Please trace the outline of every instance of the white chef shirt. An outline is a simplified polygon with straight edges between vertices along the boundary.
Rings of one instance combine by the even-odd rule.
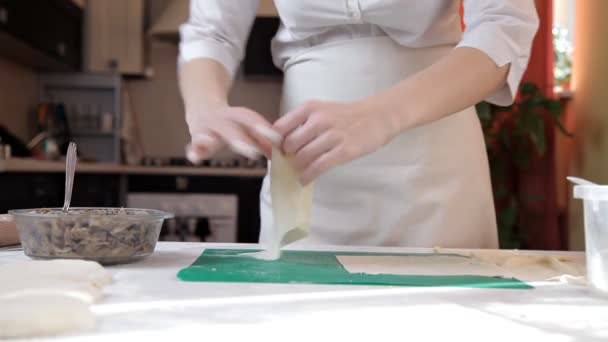
[[[508,105],[512,102],[528,62],[533,38],[538,28],[539,21],[533,0],[464,0],[464,20],[467,28],[461,32],[458,0],[274,0],[282,23],[272,42],[272,52],[275,65],[279,68],[292,56],[307,48],[320,44],[338,40],[387,35],[403,46],[421,48],[442,45],[464,46],[478,49],[485,53],[499,66],[511,63],[506,85],[485,100],[500,105]],[[180,63],[198,58],[210,58],[222,63],[233,77],[244,56],[244,50],[252,24],[257,12],[259,0],[191,0],[189,20],[180,27]]]

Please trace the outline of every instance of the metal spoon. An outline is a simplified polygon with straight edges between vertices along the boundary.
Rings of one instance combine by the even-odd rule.
[[[68,212],[71,200],[75,169],[77,160],[77,147],[74,142],[70,142],[69,145],[66,156],[66,167],[65,190],[65,195],[63,209],[64,212]]]

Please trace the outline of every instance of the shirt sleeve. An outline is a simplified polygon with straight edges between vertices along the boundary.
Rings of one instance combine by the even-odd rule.
[[[464,10],[464,19],[466,26],[461,42],[456,47],[471,47],[480,50],[488,55],[499,67],[510,63],[510,68],[505,86],[484,100],[497,105],[504,106],[512,104],[517,93],[518,88],[529,61],[533,39],[538,29],[539,23],[538,15],[535,7],[534,0],[464,0],[463,6]]]
[[[189,17],[187,21],[180,26],[180,37],[178,65],[197,58],[208,58],[216,60],[224,66],[233,78],[240,63],[244,57],[244,50],[259,4],[259,0],[191,0]]]

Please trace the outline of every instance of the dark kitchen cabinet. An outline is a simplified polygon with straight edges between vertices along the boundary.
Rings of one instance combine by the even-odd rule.
[[[80,70],[82,62],[82,32],[83,16],[82,9],[69,0],[0,0],[0,53],[19,62],[23,63],[44,71],[59,71]]]
[[[124,184],[125,177],[121,175],[106,175],[84,174],[80,174],[75,177],[71,204],[74,206],[81,207],[118,207],[123,206]]]

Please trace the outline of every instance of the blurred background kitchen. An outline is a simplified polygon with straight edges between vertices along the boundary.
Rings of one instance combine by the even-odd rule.
[[[10,209],[60,206],[63,200],[64,154],[70,139],[78,143],[80,160],[72,200],[73,206],[123,206],[155,208],[176,213],[176,218],[165,223],[160,240],[172,241],[257,242],[259,227],[259,191],[266,168],[265,160],[248,161],[227,151],[197,167],[186,162],[184,148],[189,139],[176,77],[178,29],[188,16],[188,0],[0,0],[0,214]],[[608,0],[535,0],[542,23],[534,42],[532,57],[516,104],[506,108],[479,103],[478,111],[486,137],[492,172],[501,248],[582,250],[584,246],[581,203],[573,199],[565,175],[579,175],[600,183],[608,183],[608,110],[604,104],[608,94],[608,24],[603,15],[608,12]],[[246,55],[230,95],[230,103],[249,107],[275,120],[281,89],[281,74],[272,64],[269,44],[279,24],[272,0],[262,1],[247,44]]]

